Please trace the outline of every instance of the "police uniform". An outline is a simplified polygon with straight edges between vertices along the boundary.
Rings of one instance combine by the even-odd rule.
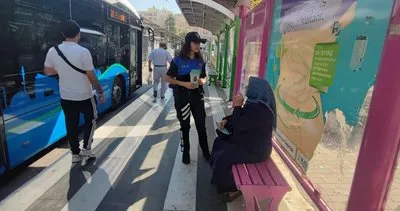
[[[209,157],[209,152],[206,129],[205,122],[206,115],[204,101],[204,89],[200,84],[198,88],[191,90],[181,86],[172,85],[176,112],[178,120],[180,121],[182,145],[183,150],[181,151],[188,156],[190,148],[189,138],[190,124],[190,113],[192,113],[198,134],[199,142],[204,156],[208,161]],[[180,81],[190,82],[190,72],[193,70],[201,70],[200,78],[206,78],[205,63],[203,60],[197,59],[182,58],[181,56],[176,56],[171,63],[167,75]]]

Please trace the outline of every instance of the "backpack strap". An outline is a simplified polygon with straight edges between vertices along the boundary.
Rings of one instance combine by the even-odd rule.
[[[59,45],[54,45],[54,47],[60,57],[71,67],[78,72],[82,73],[82,74],[86,75],[86,71],[83,70],[75,66],[71,63],[68,60],[65,56],[61,51],[58,46]]]

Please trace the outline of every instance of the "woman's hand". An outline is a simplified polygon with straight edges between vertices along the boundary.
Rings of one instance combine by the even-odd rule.
[[[182,82],[181,85],[182,86],[188,89],[195,89],[196,88],[194,84],[190,82]]]
[[[225,128],[225,127],[228,122],[228,121],[224,119],[224,121],[223,119],[220,123],[220,126],[222,129]]]
[[[244,98],[242,94],[240,93],[236,95],[233,100],[233,107],[242,107],[244,103]]]
[[[199,85],[203,86],[204,85],[205,85],[207,80],[205,79],[207,78],[200,78],[199,81]]]

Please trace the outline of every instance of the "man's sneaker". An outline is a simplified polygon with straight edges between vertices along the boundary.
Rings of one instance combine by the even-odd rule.
[[[95,158],[96,157],[92,150],[82,149],[80,155],[84,157],[93,158]]]
[[[72,163],[76,163],[81,161],[82,160],[82,156],[80,155],[75,155],[77,154],[73,155],[72,156]]]

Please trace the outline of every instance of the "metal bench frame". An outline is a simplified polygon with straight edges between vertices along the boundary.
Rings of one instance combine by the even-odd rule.
[[[209,80],[209,84],[210,86],[213,82],[216,87],[217,85],[217,80],[218,76],[217,73],[213,72],[211,72],[211,74],[210,72],[208,76],[209,78],[208,82]]]

